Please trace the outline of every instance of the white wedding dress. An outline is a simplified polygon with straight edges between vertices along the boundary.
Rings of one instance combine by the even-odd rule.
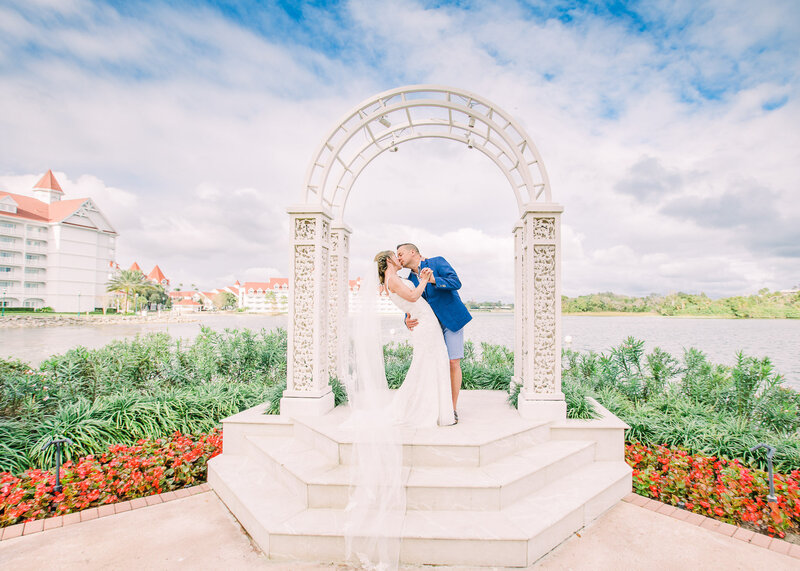
[[[342,356],[342,362],[347,364],[343,379],[347,390],[349,414],[340,427],[353,439],[350,466],[351,485],[343,522],[347,560],[357,568],[374,571],[394,571],[399,567],[400,549],[406,514],[406,473],[403,467],[403,447],[406,427],[423,428],[454,424],[447,351],[440,324],[427,302],[421,298],[415,302],[408,302],[392,292],[389,297],[399,308],[420,321],[410,333],[413,352],[412,362],[402,386],[396,390],[389,390],[386,378],[379,315],[377,311],[378,294],[377,271],[363,281],[362,292],[375,292],[375,296],[365,296],[354,313],[348,352]],[[414,287],[410,281],[404,280],[405,286]]]
[[[401,387],[395,391],[392,406],[392,411],[395,421],[403,425],[414,427],[430,427],[451,425],[455,423],[453,410],[449,366],[449,360],[441,326],[429,304],[421,296],[417,301],[409,302],[391,291],[388,296],[396,306],[420,323],[410,332],[413,355],[410,367]],[[402,279],[404,286],[414,289],[414,285],[410,280]]]

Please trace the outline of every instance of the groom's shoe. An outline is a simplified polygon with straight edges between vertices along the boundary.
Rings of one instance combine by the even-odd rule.
[[[458,424],[458,415],[456,410],[454,410],[454,415],[455,423],[453,424]]]

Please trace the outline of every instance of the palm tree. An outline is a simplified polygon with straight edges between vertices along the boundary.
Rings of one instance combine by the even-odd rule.
[[[156,286],[147,280],[143,272],[136,270],[121,270],[111,278],[107,284],[107,292],[123,292],[125,295],[125,313],[128,313],[128,302],[131,294],[147,294],[154,290]]]

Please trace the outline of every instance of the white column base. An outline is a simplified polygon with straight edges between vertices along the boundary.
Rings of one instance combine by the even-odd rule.
[[[322,416],[334,409],[334,396],[331,390],[321,396],[285,396],[280,399],[280,415],[291,417],[291,418],[309,416]]]
[[[534,393],[526,395],[520,394],[518,402],[518,411],[521,417],[534,420],[551,421],[564,421],[566,418],[566,404],[563,394],[560,392],[554,395],[538,395]]]

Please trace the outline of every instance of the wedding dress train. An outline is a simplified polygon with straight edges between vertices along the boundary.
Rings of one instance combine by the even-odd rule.
[[[452,402],[448,354],[440,324],[429,304],[421,296],[417,301],[411,302],[404,299],[391,291],[389,297],[396,306],[418,320],[418,324],[410,333],[413,355],[411,364],[402,386],[394,392],[392,411],[395,421],[403,425],[414,427],[427,427],[451,425],[455,423]],[[403,278],[402,282],[411,289],[415,288],[411,281]]]
[[[406,494],[403,464],[403,427],[420,428],[454,424],[447,351],[440,324],[427,302],[421,298],[414,302],[409,302],[390,292],[390,297],[397,306],[420,322],[410,333],[413,352],[412,362],[401,388],[393,391],[388,389],[377,308],[378,296],[366,296],[355,314],[349,356],[345,360],[348,372],[343,376],[348,396],[350,413],[342,426],[353,438],[350,465],[352,482],[343,522],[347,560],[357,568],[373,571],[390,571],[398,569],[401,539],[406,515]],[[378,285],[366,279],[361,289],[366,292],[378,292]],[[406,286],[414,288],[410,281],[403,280]]]

